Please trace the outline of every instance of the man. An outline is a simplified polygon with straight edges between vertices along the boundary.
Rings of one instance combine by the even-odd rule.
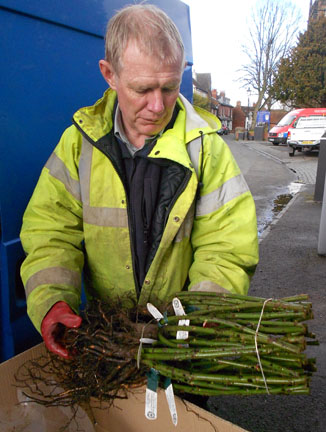
[[[220,127],[220,121],[210,113],[195,108],[178,92],[185,63],[182,40],[173,22],[157,7],[150,5],[133,5],[120,10],[109,22],[106,37],[106,59],[99,62],[100,71],[110,87],[95,105],[81,109],[73,116],[73,125],[67,129],[44,168],[24,216],[21,238],[27,256],[22,266],[22,277],[26,290],[28,313],[35,326],[41,333],[48,349],[66,358],[69,352],[56,340],[60,325],[77,328],[82,321],[78,315],[81,289],[81,275],[83,270],[87,297],[110,299],[120,296],[129,304],[145,304],[149,301],[158,304],[182,289],[224,291],[246,293],[258,259],[257,232],[254,202],[246,184],[227,146],[216,132]]]

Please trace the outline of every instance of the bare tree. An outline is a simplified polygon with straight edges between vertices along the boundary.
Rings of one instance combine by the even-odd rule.
[[[301,17],[299,12],[295,6],[290,2],[286,2],[283,0],[259,0],[252,12],[250,21],[248,25],[249,36],[246,44],[242,45],[242,50],[249,60],[239,71],[243,74],[240,79],[244,88],[251,88],[254,93],[258,95],[253,114],[253,124],[256,125],[257,112],[264,106],[270,108],[274,101],[272,99],[269,94],[269,89],[272,84],[273,77],[273,73],[277,68],[280,59],[287,55],[290,49],[295,43],[299,28],[298,24]]]

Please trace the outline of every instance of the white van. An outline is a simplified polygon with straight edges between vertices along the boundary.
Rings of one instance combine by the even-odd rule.
[[[312,150],[319,150],[321,137],[323,136],[326,131],[326,115],[320,115],[318,116],[300,117],[297,121],[295,127],[288,130],[288,135],[287,142],[289,147],[292,148],[292,152],[288,154],[293,157],[296,150],[302,151],[303,149]]]

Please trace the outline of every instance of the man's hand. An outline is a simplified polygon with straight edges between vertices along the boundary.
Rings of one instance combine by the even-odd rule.
[[[57,341],[62,331],[62,325],[66,327],[73,328],[78,328],[81,324],[82,318],[74,313],[67,303],[60,301],[53,306],[46,315],[43,320],[41,326],[41,333],[44,340],[46,346],[48,350],[66,359],[70,358],[69,354],[66,348]]]

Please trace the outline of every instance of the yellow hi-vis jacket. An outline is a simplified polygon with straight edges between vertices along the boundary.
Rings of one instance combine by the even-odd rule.
[[[128,218],[128,199],[114,159],[108,156],[116,143],[107,139],[112,133],[114,108],[116,93],[109,89],[95,105],[80,109],[74,116],[74,124],[67,129],[45,166],[24,215],[21,236],[22,244],[27,256],[20,270],[26,292],[28,314],[38,331],[45,314],[57,301],[65,301],[78,313],[80,303],[82,275],[83,270],[87,297],[107,298],[126,297],[135,304],[164,302],[181,289],[227,291],[244,294],[248,291],[250,280],[258,261],[257,225],[254,201],[246,183],[228,147],[216,132],[220,127],[220,121],[210,113],[193,107],[181,94],[177,101],[179,111],[173,127],[165,131],[157,141],[148,157],[164,159],[181,168],[185,174],[177,194],[168,205],[157,247],[140,292],[136,291],[133,269],[133,255]],[[201,181],[200,198],[197,193],[199,177]]]

